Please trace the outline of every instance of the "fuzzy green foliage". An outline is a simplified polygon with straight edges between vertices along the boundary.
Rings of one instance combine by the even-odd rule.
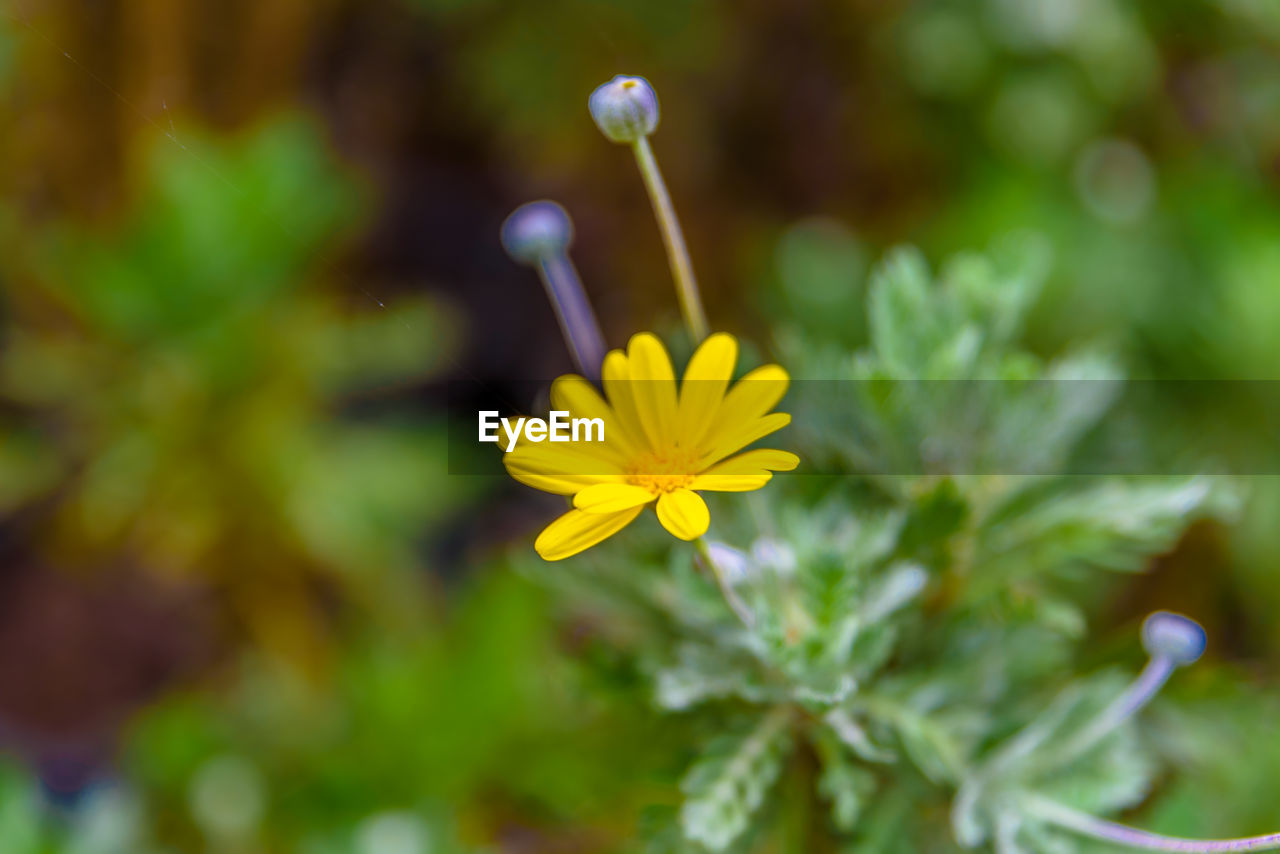
[[[930,272],[920,253],[899,249],[870,277],[865,348],[781,334],[782,360],[795,376],[842,382],[851,396],[793,392],[793,446],[824,473],[783,477],[755,496],[718,496],[712,550],[745,622],[689,550],[642,524],[576,559],[548,566],[521,549],[520,566],[552,590],[567,625],[586,628],[585,667],[555,653],[545,602],[507,574],[466,594],[455,621],[438,628],[420,614],[400,614],[421,629],[386,626],[347,645],[323,689],[301,684],[285,673],[245,666],[224,701],[179,697],[143,718],[126,763],[137,793],[107,791],[103,815],[134,816],[113,850],[149,851],[155,844],[262,845],[267,851],[362,852],[390,839],[443,852],[476,850],[476,826],[499,826],[508,803],[549,822],[599,827],[601,840],[626,837],[624,813],[666,790],[672,801],[645,814],[640,842],[599,849],[659,852],[840,851],[920,852],[968,846],[1003,852],[1091,850],[1027,808],[1039,798],[1105,817],[1145,803],[1168,762],[1207,763],[1179,752],[1211,738],[1200,716],[1166,712],[1155,737],[1143,738],[1131,720],[1077,751],[1071,745],[1126,684],[1119,669],[1102,668],[1086,628],[1115,573],[1135,572],[1172,546],[1191,521],[1232,511],[1232,493],[1208,478],[1068,476],[1075,447],[1104,424],[1119,368],[1096,350],[1044,361],[1015,345],[1047,262],[1036,242],[1021,238]],[[50,833],[30,792],[14,799],[11,820],[33,839],[28,851],[74,850],[74,826]],[[658,726],[643,722],[641,697],[662,712]],[[373,585],[389,600],[403,589],[384,578]]]
[[[856,352],[784,336],[782,360],[796,376],[845,379],[849,394],[794,392],[795,449],[826,473],[785,477],[754,496],[723,496],[713,514],[716,543],[710,548],[744,617],[740,620],[687,548],[649,542],[643,530],[561,566],[531,568],[593,610],[608,609],[614,637],[650,663],[655,701],[664,711],[703,721],[708,737],[683,779],[684,805],[650,837],[655,851],[752,851],[780,843],[778,806],[800,780],[828,814],[813,833],[857,851],[925,851],[941,846],[991,846],[1002,852],[1084,850],[1073,838],[1029,816],[1024,804],[1036,796],[1104,816],[1134,806],[1147,795],[1161,760],[1129,722],[1076,750],[1072,739],[1125,688],[1119,674],[1077,664],[1092,609],[1115,572],[1135,572],[1174,543],[1192,520],[1231,512],[1233,497],[1223,482],[1191,477],[1068,476],[1068,460],[1084,434],[1101,427],[1120,369],[1104,355],[1086,351],[1047,361],[1018,350],[1014,342],[1047,263],[1034,240],[1007,241],[989,256],[963,255],[934,277],[917,251],[896,250],[872,277],[868,296],[869,346]]]
[[[472,478],[444,478],[442,437],[406,413],[403,424],[346,417],[346,406],[416,382],[444,356],[458,327],[433,299],[376,308],[392,287],[340,279],[343,235],[359,243],[366,201],[312,123],[287,115],[218,141],[190,127],[200,102],[226,117],[250,114],[217,47],[240,24],[193,18],[195,78],[144,80],[144,68],[183,67],[182,15],[126,14],[106,27],[72,3],[0,16],[0,85],[11,114],[0,225],[4,309],[0,373],[0,502],[7,538],[52,563],[107,569],[120,558],[171,576],[196,574],[237,603],[232,628],[294,658],[321,635],[335,642],[314,683],[258,654],[133,720],[118,779],[60,807],[17,767],[0,766],[0,850],[17,854],[167,854],[184,851],[320,854],[454,854],[465,851],[813,852],[1094,851],[1024,809],[1036,797],[1182,836],[1221,837],[1275,829],[1277,700],[1245,686],[1275,662],[1279,489],[1256,478],[1244,525],[1199,527],[1153,585],[1133,576],[1175,545],[1192,520],[1232,510],[1232,496],[1209,478],[1064,477],[1109,425],[1121,370],[1141,378],[1270,377],[1277,359],[1280,208],[1275,203],[1280,6],[1271,0],[1012,0],[716,5],[675,0],[407,1],[427,24],[384,35],[385,4],[356,4],[313,50],[278,42],[278,16],[228,55],[250,70],[306,57],[268,77],[299,77],[313,106],[336,65],[356,69],[322,120],[395,183],[428,167],[464,214],[502,196],[545,191],[514,176],[552,175],[558,191],[606,200],[614,220],[591,230],[586,284],[615,330],[671,300],[655,285],[666,272],[633,176],[590,129],[583,88],[619,70],[652,74],[669,116],[657,139],[717,321],[751,325],[744,297],[757,297],[792,376],[841,384],[848,396],[792,389],[789,443],[819,475],[780,478],[758,496],[716,498],[714,535],[753,623],[744,627],[688,550],[635,529],[575,560],[549,568],[519,546],[529,576],[558,596],[501,572],[464,586],[446,617],[418,603],[422,530],[473,498]],[[1078,756],[1061,751],[1142,665],[1131,614],[1171,597],[1218,623],[1209,662],[1177,676],[1161,701]],[[1209,447],[1276,469],[1273,436],[1258,438],[1251,402],[1170,382],[1144,441],[1207,434]],[[94,225],[58,213],[59,195],[120,156],[125,206]],[[930,271],[924,260],[1017,228],[1033,228],[1058,257],[1048,277],[1040,241],[1018,238]],[[320,620],[308,629],[303,602],[281,602],[298,580],[323,586]],[[151,117],[175,131],[145,151],[134,131]],[[925,251],[899,250],[869,274],[878,246],[908,238]],[[790,224],[797,211],[838,211],[848,226],[823,219]],[[1063,350],[1063,344],[1097,336],[1108,346]],[[154,99],[190,86],[183,106]]]
[[[447,358],[452,338],[444,305],[425,298],[379,301],[367,296],[342,296],[343,277],[323,251],[360,221],[358,184],[335,162],[311,123],[284,116],[231,143],[185,133],[181,149],[166,138],[154,138],[143,153],[135,200],[115,228],[96,230],[56,223],[20,231],[0,227],[5,276],[23,284],[7,295],[0,387],[0,510],[36,518],[27,548],[49,562],[94,570],[130,559],[152,571],[214,580],[232,595],[262,578],[330,575],[353,587],[380,570],[407,571],[417,564],[416,541],[425,523],[451,509],[426,485],[443,477],[444,436],[410,419],[345,419],[342,410],[425,378]],[[295,655],[310,643],[304,615],[259,633],[282,654]],[[275,619],[265,609],[246,618],[252,625]],[[297,600],[284,607],[305,611],[312,604]]]

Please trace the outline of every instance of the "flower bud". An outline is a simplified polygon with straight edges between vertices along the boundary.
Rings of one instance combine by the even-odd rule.
[[[1153,658],[1165,657],[1178,666],[1187,665],[1197,660],[1206,648],[1206,633],[1199,624],[1187,617],[1166,611],[1152,613],[1145,621],[1142,628],[1143,645]]]
[[[754,574],[754,570],[748,557],[744,552],[718,541],[708,541],[707,546],[710,559],[729,584],[735,585],[747,580]]]
[[[657,96],[650,84],[644,78],[619,75],[595,89],[589,99],[589,109],[596,124],[607,138],[618,143],[633,143],[650,134],[656,129],[659,119],[659,108]]]
[[[505,249],[512,258],[519,262],[532,265],[538,263],[545,257],[564,253],[572,241],[573,227],[567,212],[557,203],[545,200],[528,203],[516,209],[504,222],[501,229],[501,241]]]

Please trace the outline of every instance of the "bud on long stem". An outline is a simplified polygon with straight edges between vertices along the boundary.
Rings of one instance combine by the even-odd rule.
[[[510,215],[503,225],[501,235],[504,246],[513,259],[536,268],[542,280],[571,354],[580,372],[593,382],[599,380],[606,347],[593,311],[567,251],[572,239],[572,224],[566,212],[554,202],[540,201],[523,205]]]
[[[1158,656],[1152,658],[1143,670],[1128,688],[1091,721],[1089,725],[1054,754],[1066,757],[1075,757],[1083,754],[1102,740],[1149,702],[1163,686],[1175,669],[1175,664],[1166,657]]]
[[[596,318],[583,290],[578,274],[567,254],[563,253],[548,255],[540,259],[538,270],[554,308],[565,339],[577,366],[584,376],[594,382],[600,379],[606,348]]]
[[[695,343],[701,342],[709,331],[696,280],[681,228],[664,181],[647,139],[643,137],[633,143],[633,149],[655,213],[659,223],[685,321]]]
[[[592,117],[603,134],[613,142],[631,145],[660,228],[685,322],[696,345],[707,337],[709,330],[688,251],[671,199],[647,138],[657,127],[660,115],[656,93],[644,78],[619,75],[596,89],[589,98],[589,107]]]
[[[1143,642],[1150,656],[1147,666],[1131,686],[1061,750],[1060,756],[1068,760],[1085,752],[1130,717],[1153,697],[1177,668],[1195,662],[1204,651],[1206,639],[1203,628],[1189,618],[1168,612],[1157,612],[1148,617],[1143,626]],[[1174,837],[1153,833],[1096,817],[1040,795],[1026,794],[1019,801],[1022,809],[1028,816],[1084,836],[1135,849],[1210,854],[1214,852],[1274,850],[1280,848],[1280,833],[1216,840]]]
[[[1067,744],[1060,749],[1060,756],[1071,757],[1081,755],[1099,742],[1148,703],[1161,689],[1176,669],[1195,662],[1204,651],[1206,640],[1204,630],[1190,618],[1162,611],[1151,614],[1144,623],[1142,631],[1143,643],[1150,657],[1146,666],[1132,684]]]

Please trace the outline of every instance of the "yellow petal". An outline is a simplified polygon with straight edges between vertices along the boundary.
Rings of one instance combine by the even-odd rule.
[[[740,492],[751,491],[763,487],[772,477],[772,473],[766,472],[729,474],[706,474],[697,476],[688,487],[693,490],[729,492]]]
[[[509,468],[513,466],[550,474],[556,473],[594,475],[608,475],[621,474],[623,470],[609,455],[601,453],[600,446],[595,443],[580,442],[576,443],[522,442],[512,452],[504,454],[503,461]]]
[[[765,365],[748,373],[730,388],[722,403],[711,427],[702,437],[698,448],[704,452],[722,443],[724,435],[735,432],[744,424],[767,414],[783,397],[789,385],[789,377],[784,369],[776,365]]]
[[[639,420],[652,447],[659,450],[673,444],[677,413],[677,396],[674,371],[668,354],[662,342],[651,333],[640,333],[633,336],[629,342],[627,358],[630,375],[630,387]]]
[[[762,448],[748,451],[718,463],[705,471],[704,474],[739,474],[758,473],[762,471],[791,471],[797,467],[800,460],[797,455],[788,451]]]
[[[544,491],[560,494],[573,494],[589,485],[598,483],[621,482],[624,473],[612,453],[603,453],[603,446],[592,443],[537,443],[523,443],[511,452],[503,455],[503,463],[509,474],[516,480]]]
[[[620,350],[613,350],[607,354],[602,367],[602,380],[606,395],[626,435],[632,437],[636,444],[647,446],[648,440],[641,424],[637,409],[631,381],[631,367],[626,355]]]
[[[730,458],[713,466],[694,479],[689,488],[695,490],[721,491],[732,492],[753,490],[762,487],[772,478],[772,471],[790,471],[798,465],[800,459],[794,454],[786,451],[770,449],[755,449]]]
[[[737,452],[744,447],[778,430],[790,423],[791,418],[789,414],[775,412],[748,422],[740,424],[735,428],[727,428],[716,437],[715,444],[705,451],[700,459],[700,466],[706,467]]]
[[[678,433],[680,445],[689,448],[696,447],[698,441],[710,428],[722,402],[736,363],[738,348],[736,339],[725,333],[717,333],[706,339],[695,352],[687,367],[680,387]]]
[[[561,516],[544,529],[535,542],[535,549],[545,560],[556,561],[572,556],[600,542],[625,527],[642,511],[641,506],[613,514],[593,514],[574,509]]]
[[[571,418],[600,418],[604,425],[604,441],[599,443],[615,450],[622,456],[631,456],[636,452],[635,437],[631,435],[621,420],[592,384],[583,377],[570,374],[557,378],[551,386],[550,397],[553,410],[568,411]]]
[[[574,507],[590,513],[614,513],[648,503],[656,498],[653,492],[642,487],[623,483],[604,483],[591,486],[577,493],[574,498]]]
[[[678,489],[669,493],[665,493],[659,497],[656,510],[660,522],[670,533],[683,540],[693,540],[707,532],[709,525],[709,511],[704,501],[700,496],[688,489]]]
[[[536,489],[553,494],[566,495],[573,495],[589,486],[600,483],[599,479],[580,476],[566,475],[544,475],[508,467],[508,473],[514,480]]]

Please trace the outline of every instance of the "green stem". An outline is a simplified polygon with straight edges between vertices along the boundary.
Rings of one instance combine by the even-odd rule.
[[[708,325],[687,248],[671,199],[647,138],[641,136],[633,145],[635,156],[660,227],[685,322],[696,345],[708,336]]]

